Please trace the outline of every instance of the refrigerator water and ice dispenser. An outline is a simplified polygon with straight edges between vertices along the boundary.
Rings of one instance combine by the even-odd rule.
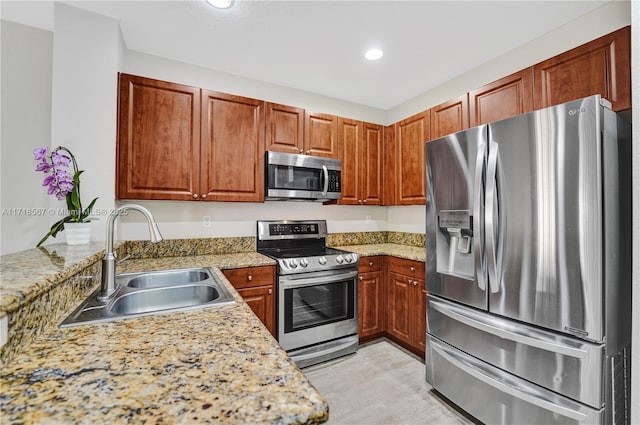
[[[473,258],[471,254],[471,248],[473,240],[472,217],[469,210],[440,210],[438,217],[439,233],[438,237],[440,240],[437,246],[437,262],[438,272],[473,279],[474,273],[474,265]]]

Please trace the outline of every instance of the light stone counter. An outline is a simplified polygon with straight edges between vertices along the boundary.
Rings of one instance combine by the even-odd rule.
[[[392,243],[383,243],[379,244],[359,245],[337,246],[335,248],[357,253],[361,256],[372,256],[385,255],[418,261],[425,262],[426,256],[426,252],[424,247],[420,247],[396,244]]]
[[[320,423],[328,420],[328,404],[303,375],[236,292],[231,289],[238,303],[232,305],[206,308],[61,329],[55,328],[37,338],[4,367],[0,379],[0,407],[3,423],[88,423],[164,423],[173,424],[196,423],[266,423],[289,424]],[[275,264],[272,260],[255,253],[244,253],[125,261],[117,272],[209,266],[227,268]],[[220,278],[231,288],[221,272],[214,269]]]

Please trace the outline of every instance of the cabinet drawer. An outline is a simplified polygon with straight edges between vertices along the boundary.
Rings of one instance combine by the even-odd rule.
[[[222,271],[225,276],[232,284],[236,288],[245,288],[266,285],[270,285],[275,283],[274,274],[275,276],[275,267],[271,266],[264,266],[260,267],[256,267],[233,269],[224,270]]]
[[[359,261],[359,273],[365,273],[371,271],[378,271],[382,270],[384,261],[384,257],[380,256],[372,256],[370,257],[361,257]]]
[[[387,259],[387,263],[389,270],[394,272],[403,274],[420,279],[425,279],[425,263],[417,261],[388,256]]]

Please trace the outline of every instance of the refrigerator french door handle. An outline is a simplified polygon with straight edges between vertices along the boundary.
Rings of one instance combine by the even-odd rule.
[[[478,150],[476,161],[475,174],[474,201],[473,222],[474,265],[475,264],[477,284],[480,289],[486,291],[485,262],[485,257],[483,239],[484,241],[484,227],[482,223],[482,205],[484,204],[482,179],[484,174],[485,162],[484,143]]]
[[[494,228],[499,224],[495,222],[495,214],[496,206],[495,201],[498,197],[497,188],[497,166],[499,153],[498,150],[498,144],[490,141],[486,184],[487,186],[487,191],[485,199],[485,236],[487,243],[487,267],[489,275],[490,292],[497,293],[499,289],[496,240]]]
[[[588,352],[585,350],[551,342],[520,334],[494,326],[469,316],[461,311],[454,311],[458,308],[443,305],[437,301],[430,299],[429,306],[444,315],[454,320],[479,330],[499,337],[508,340],[547,351],[581,359],[587,358]]]
[[[490,376],[458,359],[453,353],[449,353],[449,350],[436,344],[432,344],[431,348],[438,352],[442,357],[470,375],[490,386],[521,400],[525,401],[538,407],[572,419],[579,422],[583,422],[587,419],[587,415],[579,411],[574,410],[537,397],[529,393],[526,388],[521,388],[513,387],[497,380]]]

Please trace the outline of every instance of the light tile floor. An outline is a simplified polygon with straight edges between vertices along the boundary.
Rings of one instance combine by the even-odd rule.
[[[386,340],[382,340],[362,346],[356,354],[319,365],[312,366],[302,370],[312,383],[329,402],[330,412],[329,425],[392,425],[419,424],[424,425],[475,424],[473,420],[459,412],[433,391],[425,379],[425,366],[418,358]]]

